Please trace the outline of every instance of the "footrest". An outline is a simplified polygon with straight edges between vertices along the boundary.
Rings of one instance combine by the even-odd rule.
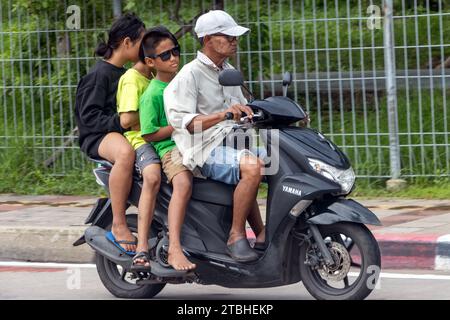
[[[160,277],[169,278],[181,278],[185,277],[191,273],[193,271],[185,271],[181,270],[179,271],[172,268],[164,267],[159,264],[159,263],[152,261],[150,261],[151,269],[151,273],[156,276]]]

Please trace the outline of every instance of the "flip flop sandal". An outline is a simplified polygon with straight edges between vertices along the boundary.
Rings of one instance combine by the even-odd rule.
[[[106,238],[111,242],[123,252],[128,255],[133,256],[137,253],[134,251],[128,251],[124,248],[120,245],[122,244],[131,245],[137,245],[137,241],[136,237],[134,237],[135,239],[134,241],[118,240],[117,241],[111,231],[106,233]]]
[[[132,265],[130,269],[132,271],[143,271],[150,272],[151,270],[151,266],[150,264],[151,260],[148,252],[139,252],[133,257],[132,262],[133,260]],[[142,260],[144,261],[143,264],[139,263],[140,264],[137,264],[137,260]],[[149,266],[145,266],[146,263],[149,263]]]

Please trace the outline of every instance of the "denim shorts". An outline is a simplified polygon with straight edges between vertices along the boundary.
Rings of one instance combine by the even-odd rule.
[[[138,148],[137,150],[136,148],[136,156],[135,167],[141,176],[144,170],[148,165],[155,164],[159,164],[161,163],[160,159],[155,150],[151,144],[146,143]]]
[[[203,166],[200,170],[202,175],[208,178],[232,185],[237,185],[240,179],[240,161],[241,157],[247,154],[259,156],[262,159],[266,153],[265,148],[258,148],[251,151],[246,149],[240,150],[225,146],[218,146],[213,150]]]

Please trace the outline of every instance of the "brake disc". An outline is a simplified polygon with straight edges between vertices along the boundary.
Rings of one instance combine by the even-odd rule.
[[[346,248],[342,245],[336,242],[331,242],[331,247],[330,245],[329,250],[335,264],[331,266],[323,265],[318,271],[322,278],[328,281],[337,281],[335,282],[341,281],[345,278],[350,270],[351,264],[351,258],[349,253]]]

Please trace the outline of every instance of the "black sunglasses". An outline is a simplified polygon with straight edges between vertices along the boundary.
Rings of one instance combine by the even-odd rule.
[[[166,61],[170,59],[172,54],[174,57],[180,56],[180,46],[175,46],[175,47],[169,50],[163,52],[157,55],[155,54],[149,55],[148,57],[155,59],[158,57],[160,57],[162,61]]]

